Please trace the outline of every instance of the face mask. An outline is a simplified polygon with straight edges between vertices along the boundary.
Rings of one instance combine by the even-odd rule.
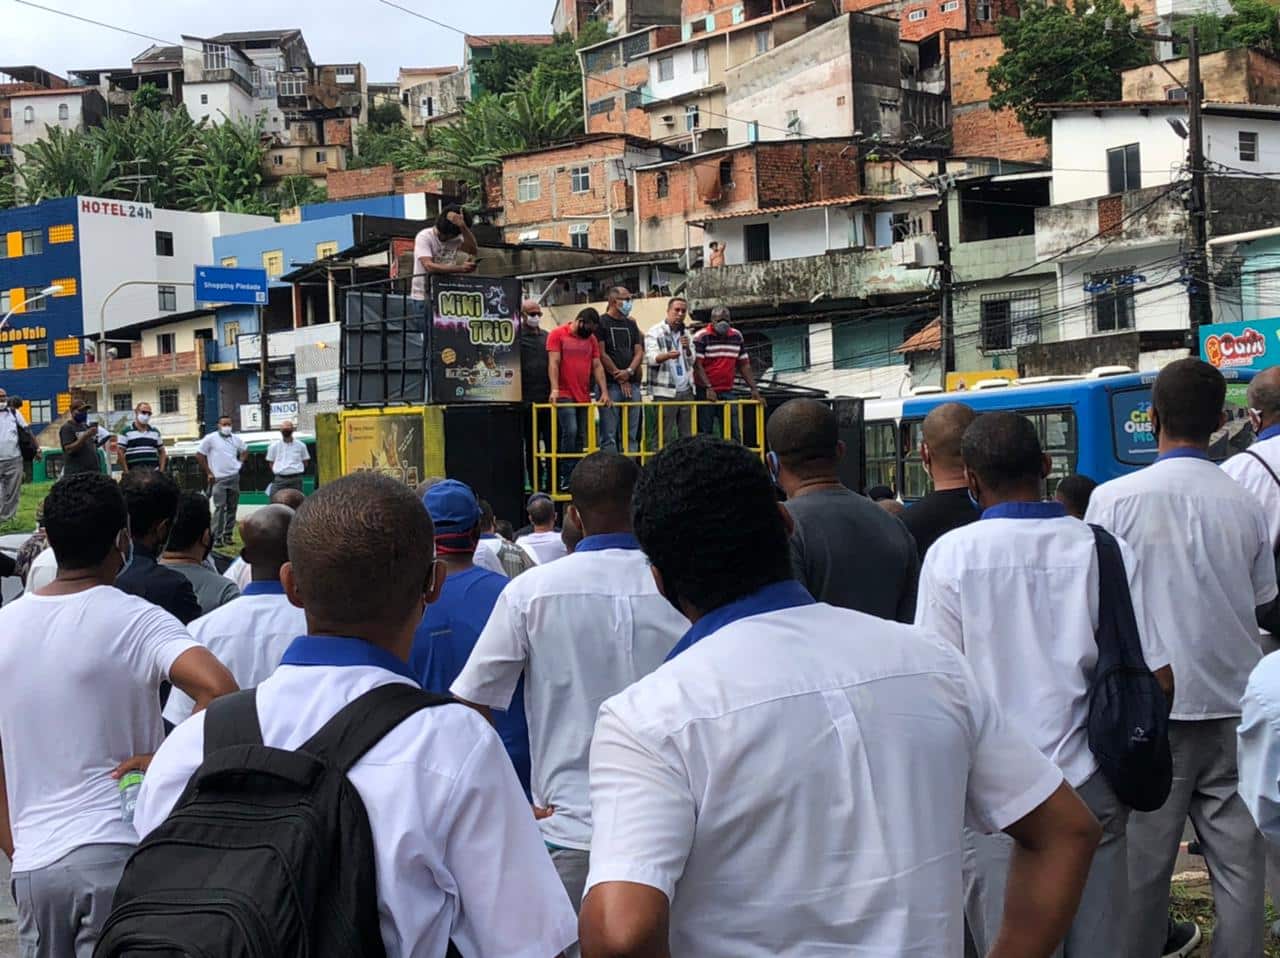
[[[139,413],[137,416],[138,423],[145,425],[149,423],[153,415],[149,413]]]
[[[72,417],[77,424],[83,425],[87,423],[88,417],[87,412],[78,412]]]
[[[714,330],[716,334],[722,336],[727,335],[730,329],[730,323],[726,321],[722,321],[714,323]]]
[[[230,437],[233,431],[231,426],[219,426],[219,432],[222,436],[226,437]]]
[[[582,338],[588,338],[593,335],[593,330],[589,327],[583,325],[579,325],[576,335]]]
[[[525,315],[524,320],[526,325],[532,328],[538,328],[540,325],[541,314],[536,315]]]
[[[969,499],[974,509],[980,512],[982,511],[981,504],[970,488],[968,492]]]
[[[287,441],[291,440],[293,436],[293,431],[282,431],[281,435],[284,440]]]
[[[619,311],[624,318],[629,318],[632,312],[633,306],[633,302],[630,300],[619,303]]]
[[[130,536],[128,551],[120,550],[119,552],[122,562],[122,566],[118,575],[122,574],[130,568],[133,561],[134,555],[133,542]]]

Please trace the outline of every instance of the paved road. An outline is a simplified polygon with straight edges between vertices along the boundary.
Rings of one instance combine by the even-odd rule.
[[[9,885],[10,876],[9,861],[4,855],[0,853],[0,958],[17,958],[16,927],[14,921],[16,914],[11,897]]]

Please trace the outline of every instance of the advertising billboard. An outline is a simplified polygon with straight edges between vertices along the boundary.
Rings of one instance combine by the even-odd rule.
[[[1260,371],[1280,363],[1280,317],[1246,322],[1216,324],[1200,327],[1200,354],[1203,359],[1221,370],[1230,369]]]
[[[432,317],[430,348],[432,400],[438,403],[480,402],[519,402],[522,394],[519,348],[517,343],[521,289],[519,280],[457,275],[448,277],[434,276],[430,285]]]
[[[425,458],[425,426],[422,408],[407,408],[402,411],[371,414],[346,414],[341,417],[342,470],[344,474],[362,471],[371,471],[386,475],[413,487],[422,481]]]

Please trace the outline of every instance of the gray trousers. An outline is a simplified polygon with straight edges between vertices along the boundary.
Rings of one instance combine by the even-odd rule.
[[[1239,718],[1197,721],[1170,721],[1169,733],[1173,762],[1173,787],[1167,802],[1156,812],[1132,814],[1129,822],[1130,954],[1133,958],[1159,958],[1166,937],[1170,884],[1186,819],[1192,818],[1210,873],[1217,921],[1212,944],[1212,958],[1249,958],[1263,954],[1264,908],[1264,842],[1238,792],[1236,737]]]
[[[133,846],[120,844],[94,844],[77,848],[49,866],[31,871],[13,873],[12,888],[18,911],[19,958],[90,958],[110,911],[116,887]]]
[[[580,911],[589,869],[590,852],[586,850],[555,848],[548,849],[557,872],[567,892],[576,914]],[[564,952],[566,958],[580,958],[580,945],[576,943]]]
[[[294,475],[284,476],[275,476],[272,481],[269,487],[269,495],[273,495],[277,492],[287,489],[293,489],[299,491],[303,491],[303,474],[299,473]]]
[[[212,531],[215,542],[230,542],[234,536],[237,510],[240,493],[240,480],[238,474],[231,477],[215,480],[210,496],[215,508]]]
[[[1111,956],[1123,958],[1125,950],[1127,898],[1126,827],[1131,811],[1119,801],[1104,776],[1098,771],[1076,790],[1102,826],[1104,834],[1093,859],[1077,913],[1063,943],[1055,951],[1056,958],[1075,958],[1079,956]],[[964,859],[966,923],[978,955],[986,955],[995,943],[1003,917],[1008,873],[1014,847],[1014,840],[1003,834],[985,835],[966,829]]]
[[[0,460],[0,524],[8,523],[15,516],[19,506],[21,487],[24,476],[24,460],[20,457],[10,459]]]

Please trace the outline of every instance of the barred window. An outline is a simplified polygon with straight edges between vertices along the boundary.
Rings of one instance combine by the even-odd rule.
[[[1007,293],[986,294],[981,297],[980,318],[982,349],[986,352],[1006,351],[1038,342],[1040,330],[1040,290],[1023,290]]]
[[[595,116],[597,115],[611,113],[615,107],[617,98],[611,97],[606,99],[595,101],[589,105],[589,115]]]

